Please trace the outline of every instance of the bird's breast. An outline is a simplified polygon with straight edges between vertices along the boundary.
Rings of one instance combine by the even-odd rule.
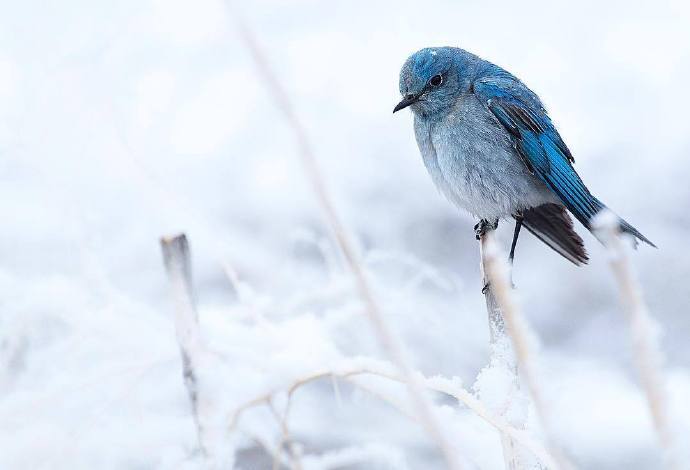
[[[473,95],[463,95],[448,113],[437,119],[415,119],[416,138],[426,167],[439,190],[452,202],[477,217],[490,219],[508,217],[519,210],[541,204],[551,197],[544,185],[529,172],[514,148],[510,136],[484,105]]]

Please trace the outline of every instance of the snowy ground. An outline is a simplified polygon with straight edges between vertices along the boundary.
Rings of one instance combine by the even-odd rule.
[[[159,236],[184,231],[191,241],[202,331],[209,344],[225,358],[208,369],[222,421],[240,404],[322,369],[341,368],[386,357],[373,334],[351,280],[330,240],[297,157],[293,135],[277,112],[235,30],[233,16],[221,1],[4,2],[0,29],[0,469],[145,469],[200,468],[195,432],[182,379],[170,297],[158,245]],[[685,91],[690,69],[690,13],[685,2],[513,2],[484,4],[455,1],[336,2],[259,0],[240,4],[308,128],[325,180],[365,262],[388,321],[402,338],[414,366],[428,376],[458,377],[469,391],[488,358],[488,335],[471,218],[453,209],[435,190],[418,155],[408,114],[393,115],[399,67],[412,51],[428,45],[460,45],[511,70],[542,96],[592,191],[659,245],[658,251],[643,246],[633,257],[651,311],[661,324],[673,423],[686,455],[690,425],[690,297],[689,212],[690,95]],[[525,312],[540,341],[539,366],[559,441],[580,469],[660,469],[660,455],[632,360],[628,332],[603,248],[581,229],[593,261],[585,268],[574,268],[527,234],[520,240],[515,279]],[[344,379],[322,379],[305,386],[293,395],[289,426],[305,468],[444,468],[439,452],[417,423],[392,405]],[[443,424],[469,468],[503,469],[498,434],[466,408],[436,396]],[[234,431],[223,435],[239,469],[271,468],[272,457],[259,444],[275,447],[281,428],[264,405],[243,414]],[[404,389],[372,380],[366,383],[404,401]],[[505,245],[511,230],[506,224],[498,230]],[[227,267],[238,274],[240,286],[228,279]],[[275,406],[282,407],[286,397],[278,393]]]

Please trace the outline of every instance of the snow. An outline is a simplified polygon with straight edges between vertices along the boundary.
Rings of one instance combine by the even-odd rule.
[[[190,240],[201,331],[208,354],[200,372],[213,408],[220,452],[239,469],[270,468],[282,432],[266,401],[245,409],[231,432],[231,417],[238,407],[268,395],[279,415],[290,402],[289,429],[304,468],[444,468],[438,449],[413,417],[406,387],[392,380],[370,375],[343,377],[357,367],[395,374],[371,329],[352,280],[329,237],[296,155],[294,138],[271,101],[234,28],[232,13],[220,0],[73,2],[5,2],[0,28],[0,469],[195,469],[203,467],[182,374],[171,298],[158,244],[159,237],[184,231]],[[260,0],[240,5],[303,119],[334,202],[353,238],[387,322],[405,344],[408,358],[430,388],[476,391],[489,410],[497,409],[507,377],[489,367],[488,329],[472,220],[438,196],[417,153],[409,116],[389,114],[398,97],[398,70],[409,54],[425,45],[461,45],[510,69],[541,95],[576,159],[576,167],[592,191],[661,248],[641,247],[631,255],[665,358],[670,414],[685,463],[690,461],[681,438],[690,432],[689,257],[684,247],[690,231],[688,179],[688,95],[668,91],[690,72],[686,3],[609,5],[591,1],[566,6],[540,0],[530,4],[474,5],[438,0],[426,4],[423,16],[415,4]],[[524,313],[538,342],[539,377],[560,444],[579,468],[639,470],[660,467],[661,455],[633,359],[629,333],[605,250],[579,226],[592,258],[590,266],[575,269],[526,233],[520,240],[513,275]],[[428,392],[444,430],[468,468],[503,469],[497,430],[464,404],[441,392]],[[298,387],[288,400],[287,387],[318,372],[326,375]],[[504,250],[513,232],[508,223],[498,230]],[[528,406],[530,438],[541,439]]]

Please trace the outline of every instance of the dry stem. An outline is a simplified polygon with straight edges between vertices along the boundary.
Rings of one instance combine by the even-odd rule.
[[[357,379],[369,375],[405,384],[405,380],[391,371],[390,367],[371,363],[364,366],[355,366],[343,368],[339,370],[319,370],[295,380],[287,386],[278,390],[271,391],[247,401],[236,408],[231,418],[230,425],[231,429],[236,427],[242,414],[253,407],[270,402],[271,398],[282,391],[286,391],[289,400],[294,393],[304,385],[323,378],[336,377],[343,379],[391,404],[411,419],[418,419],[414,416],[409,414],[405,408],[395,400]],[[478,400],[455,381],[440,377],[426,378],[417,373],[419,382],[423,384],[427,389],[453,397],[474,412],[478,416],[500,432],[508,436],[516,443],[530,451],[547,468],[557,468],[555,461],[548,451],[525,431],[516,429],[500,417],[495,416]]]
[[[652,318],[644,301],[641,288],[632,267],[625,246],[621,237],[618,217],[609,212],[598,215],[594,223],[598,234],[609,251],[611,267],[619,289],[622,303],[630,326],[630,332],[636,366],[638,370],[659,442],[664,454],[664,465],[670,469],[680,469],[675,452],[675,442],[668,416],[666,394],[663,377],[663,356],[655,336],[656,324]]]
[[[514,355],[512,351],[505,351],[501,354],[497,350],[507,346],[504,319],[488,275],[486,266],[487,256],[485,255],[488,232],[481,237],[480,248],[480,265],[487,309],[492,361],[501,361],[500,366],[514,374],[511,393],[519,392],[519,380],[517,366]],[[506,470],[518,470],[524,467],[514,440],[509,435],[501,433],[501,443]],[[505,405],[502,414],[507,413],[512,401],[512,397],[507,395]],[[524,423],[512,423],[524,430]]]
[[[182,359],[184,381],[188,392],[197,433],[199,449],[204,457],[208,457],[208,447],[205,441],[205,430],[202,422],[199,399],[199,387],[196,369],[200,359],[201,340],[191,278],[191,266],[188,242],[185,235],[181,234],[173,237],[165,237],[160,240],[166,270],[169,278],[176,308],[175,321],[176,331]]]
[[[443,434],[431,407],[420,386],[416,381],[409,366],[402,346],[386,323],[367,280],[363,268],[347,235],[345,228],[336,212],[319,169],[304,127],[296,114],[285,90],[270,66],[253,33],[242,19],[232,2],[227,3],[233,10],[240,36],[250,52],[259,73],[265,82],[277,107],[284,116],[297,141],[298,153],[304,169],[316,195],[327,225],[331,231],[334,239],[339,247],[349,269],[353,274],[358,292],[366,307],[366,312],[375,332],[388,355],[400,371],[408,387],[412,401],[425,428],[440,449],[449,468],[453,470],[460,470],[462,466],[455,450]]]
[[[492,326],[492,342],[498,341],[494,335],[507,334],[510,338],[517,362],[527,384],[535,410],[543,428],[546,439],[547,447],[557,462],[557,466],[549,466],[552,470],[573,468],[561,451],[553,442],[550,415],[541,393],[541,389],[535,373],[530,351],[528,330],[519,308],[513,296],[508,265],[495,240],[495,230],[488,230],[481,236],[480,249],[484,279],[488,281],[487,298],[487,305]]]

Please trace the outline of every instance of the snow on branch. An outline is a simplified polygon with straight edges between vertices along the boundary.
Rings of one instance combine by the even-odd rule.
[[[544,431],[547,447],[555,460],[548,468],[553,470],[560,469],[566,470],[573,468],[560,449],[554,442],[550,414],[542,395],[541,388],[535,372],[530,343],[530,332],[514,297],[507,258],[501,251],[495,239],[495,229],[485,230],[480,239],[481,268],[483,279],[491,334],[492,350],[492,366],[505,368],[514,374],[514,382],[509,394],[515,394],[519,386],[518,366],[524,378],[531,397],[534,408]],[[520,457],[515,454],[513,442],[503,439],[504,457],[508,469],[521,468]],[[511,403],[514,398],[508,395],[505,413],[507,414],[519,404]],[[522,423],[513,423],[524,428],[525,420],[524,413]]]
[[[406,416],[419,422],[419,417],[411,413],[397,400],[382,392],[365,381],[366,377],[376,377],[405,385],[406,381],[391,363],[363,358],[357,359],[349,359],[340,364],[330,368],[318,370],[294,379],[284,387],[268,391],[237,406],[230,419],[230,430],[236,429],[242,415],[248,410],[261,405],[269,406],[273,397],[281,393],[287,393],[289,402],[295,392],[305,385],[318,380],[336,377],[347,381],[389,403]],[[472,411],[480,418],[503,434],[509,436],[513,441],[533,454],[546,468],[553,469],[558,468],[552,455],[526,431],[517,429],[501,417],[495,415],[480,401],[458,383],[457,379],[450,379],[438,376],[427,378],[418,372],[414,372],[416,380],[426,389],[452,397]]]

